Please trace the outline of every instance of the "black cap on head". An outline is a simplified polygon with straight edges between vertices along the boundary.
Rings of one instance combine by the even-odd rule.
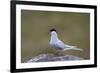
[[[55,31],[57,30],[53,28],[50,30],[50,32]]]

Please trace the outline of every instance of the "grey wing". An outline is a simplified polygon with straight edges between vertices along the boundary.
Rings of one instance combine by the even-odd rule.
[[[57,47],[62,49],[66,48],[70,48],[71,47],[65,44],[61,41],[58,41],[56,44]]]
[[[84,51],[82,49],[78,48],[75,46],[67,45],[65,44],[61,41],[60,41],[56,43],[56,47],[60,48],[60,49],[65,51],[66,50],[70,50],[71,49],[75,50]]]

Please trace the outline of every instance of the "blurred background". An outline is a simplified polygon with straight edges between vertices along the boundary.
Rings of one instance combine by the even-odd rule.
[[[40,54],[54,54],[56,50],[49,45],[50,37],[49,29],[55,28],[57,30],[58,36],[64,43],[71,45],[76,46],[83,49],[84,51],[82,52],[73,50],[69,50],[63,53],[66,55],[72,55],[81,57],[85,59],[89,59],[90,57],[90,14],[88,13],[84,13],[68,12],[60,12],[48,11],[44,11],[28,10],[21,10],[21,62],[24,62],[30,59],[35,56],[38,56]]]

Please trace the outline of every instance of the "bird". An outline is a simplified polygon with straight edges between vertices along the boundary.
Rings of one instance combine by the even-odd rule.
[[[66,44],[58,38],[58,36],[57,32],[55,28],[53,28],[49,30],[51,35],[51,38],[49,43],[51,47],[52,47],[61,52],[62,50],[62,52],[65,51],[70,50],[74,50],[83,51],[83,49],[81,49],[76,46],[74,46]]]

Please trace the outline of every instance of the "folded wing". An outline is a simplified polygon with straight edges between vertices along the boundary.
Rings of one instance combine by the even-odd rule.
[[[56,47],[61,48],[61,50],[65,51],[66,50],[76,50],[83,51],[83,50],[75,46],[68,45],[59,40],[56,44]]]

